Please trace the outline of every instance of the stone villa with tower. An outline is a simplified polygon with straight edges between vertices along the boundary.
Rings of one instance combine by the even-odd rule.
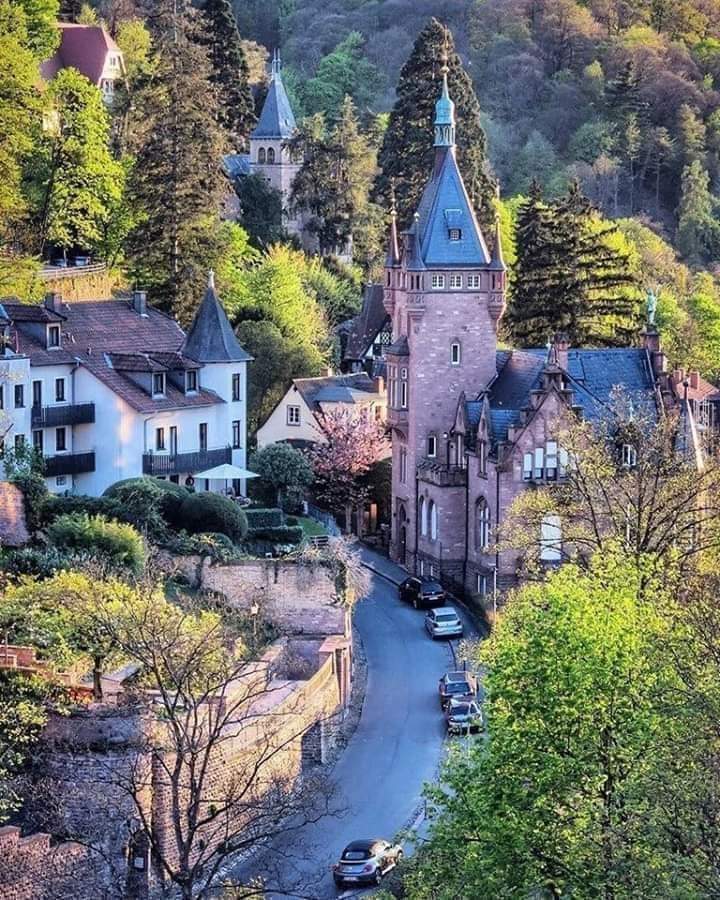
[[[388,415],[393,447],[391,556],[417,575],[438,578],[480,599],[514,582],[520,560],[512,551],[495,552],[494,533],[518,493],[537,485],[562,481],[568,458],[557,440],[561,422],[567,414],[578,413],[591,420],[599,415],[615,387],[659,411],[662,403],[680,404],[691,419],[719,402],[717,390],[694,373],[669,373],[652,318],[639,348],[615,349],[575,349],[559,336],[547,349],[497,350],[497,330],[505,305],[507,281],[498,225],[489,250],[479,226],[457,164],[455,148],[455,116],[445,74],[441,98],[436,103],[434,167],[410,229],[398,236],[393,213],[385,272],[384,305],[392,321],[392,342],[387,349]],[[538,539],[546,562],[559,561],[562,537],[556,517],[549,516]],[[698,435],[693,421],[689,434]]]

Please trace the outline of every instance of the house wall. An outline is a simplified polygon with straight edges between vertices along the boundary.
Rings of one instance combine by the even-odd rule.
[[[313,413],[296,387],[292,385],[264,423],[258,430],[256,436],[258,448],[283,441],[296,440],[315,442],[322,440],[322,435],[318,427]],[[287,409],[288,405],[300,406],[300,426],[287,425]]]

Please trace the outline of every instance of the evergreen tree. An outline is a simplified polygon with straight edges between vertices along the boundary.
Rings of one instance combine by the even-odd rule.
[[[45,131],[33,161],[33,191],[36,197],[39,249],[42,254],[47,242],[63,249],[100,250],[113,214],[122,198],[125,187],[125,170],[112,156],[109,149],[110,119],[99,89],[72,67],[60,71],[50,84],[49,98],[56,117],[57,126]]]
[[[447,48],[449,93],[455,104],[457,120],[458,164],[482,225],[489,226],[494,220],[494,184],[486,169],[486,138],[480,122],[480,108],[470,78],[463,68],[459,55],[455,51],[451,33],[434,17],[417,38],[412,53],[402,69],[397,89],[397,98],[379,154],[379,172],[374,185],[374,199],[389,198],[391,180],[395,182],[399,221],[402,227],[408,226],[417,207],[424,187],[432,174],[434,157],[433,132],[435,105],[441,90],[441,59]]]
[[[219,163],[223,147],[222,133],[217,124],[216,94],[211,84],[211,66],[198,38],[199,18],[187,0],[160,0],[157,16],[152,20],[154,45],[157,63],[154,71],[135,95],[133,122],[129,130],[136,142],[135,152],[136,160],[131,181],[131,196],[142,217],[129,239],[130,270],[137,283],[149,288],[153,300],[164,309],[175,312],[184,323],[190,320],[200,297],[217,240],[217,214],[225,187]]]
[[[711,253],[716,242],[717,226],[713,215],[715,203],[709,188],[709,174],[697,158],[683,170],[680,204],[678,211],[677,245],[690,264],[699,264]]]
[[[376,170],[375,155],[372,145],[360,131],[352,99],[346,96],[341,108],[338,122],[331,131],[327,132],[323,115],[318,114],[310,119],[293,142],[293,148],[303,156],[304,161],[293,183],[292,201],[298,208],[308,210],[313,216],[307,227],[318,236],[321,255],[336,253],[352,241],[353,235],[368,207],[368,194]]]
[[[234,14],[229,0],[206,0],[203,12],[207,26],[201,34],[201,41],[207,45],[208,53],[212,66],[212,82],[217,92],[217,121],[224,129],[233,148],[238,151],[246,146],[247,139],[256,121],[253,98],[249,82],[249,69]]]
[[[513,277],[510,306],[506,318],[506,324],[515,342],[522,346],[542,346],[555,332],[564,332],[574,346],[624,346],[630,341],[638,325],[639,296],[626,245],[616,227],[602,220],[574,183],[566,196],[554,203],[543,203],[536,186],[518,214],[517,261]]]

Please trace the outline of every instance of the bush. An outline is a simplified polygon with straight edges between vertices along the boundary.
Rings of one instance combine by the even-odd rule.
[[[193,534],[204,532],[220,532],[234,541],[240,541],[244,539],[248,529],[247,515],[230,499],[222,495],[208,492],[189,495],[184,501],[180,509],[180,521],[183,527]]]
[[[102,515],[108,518],[122,518],[122,505],[115,499],[108,497],[95,497],[83,495],[67,496],[49,495],[42,509],[42,520],[45,527],[60,516],[78,513],[85,513],[89,515]]]
[[[248,535],[249,540],[262,540],[275,543],[296,544],[302,543],[303,535],[303,528],[299,526],[279,526],[252,530]]]
[[[299,526],[299,521],[296,516],[286,516],[285,521],[286,526]]]
[[[30,471],[15,475],[10,480],[22,491],[24,511],[27,528],[31,533],[40,529],[42,525],[44,507],[49,495],[44,477],[35,471]]]
[[[140,526],[156,532],[162,527],[159,519],[175,528],[180,526],[180,510],[184,501],[191,495],[187,488],[172,482],[144,476],[134,478],[124,479],[115,483],[106,489],[103,496],[117,500],[125,507],[129,509],[130,513]],[[143,518],[143,510],[147,511]]]
[[[26,548],[15,550],[4,550],[0,556],[0,568],[4,574],[13,577],[24,575],[34,576],[43,579],[48,578],[68,565],[68,559],[56,546],[42,549],[34,548]]]
[[[57,548],[77,553],[103,556],[109,563],[118,568],[128,568],[137,574],[143,569],[146,559],[146,551],[144,542],[140,534],[129,524],[109,520],[100,515],[91,517],[84,513],[76,513],[59,517],[48,527],[48,537]]]
[[[251,532],[256,529],[282,526],[284,523],[282,510],[278,508],[259,508],[257,509],[246,509],[245,512],[248,524],[248,527]]]

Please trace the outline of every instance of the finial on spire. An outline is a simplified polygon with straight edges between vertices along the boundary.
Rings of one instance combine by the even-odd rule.
[[[281,62],[280,53],[277,47],[273,52],[273,56],[271,66],[272,76],[279,74],[281,67]]]
[[[395,180],[391,178],[390,187],[390,218],[391,216],[389,244],[386,265],[390,267],[396,266],[400,264],[400,257],[399,244],[397,230],[397,213],[395,191]]]
[[[449,65],[449,35],[446,28],[441,58],[442,89],[440,97],[436,104],[436,112],[434,125],[435,133],[435,147],[455,147],[455,125],[454,104],[449,95],[448,81]]]
[[[208,289],[214,291],[215,289],[214,270],[209,268],[208,275]]]

